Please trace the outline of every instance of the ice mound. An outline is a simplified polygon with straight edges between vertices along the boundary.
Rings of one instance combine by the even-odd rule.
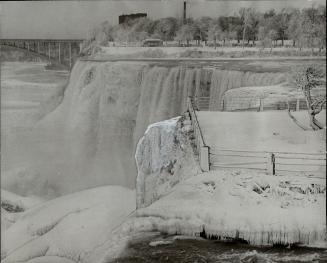
[[[1,248],[2,262],[55,262],[95,262],[88,259],[89,254],[98,246],[104,243],[109,239],[111,231],[120,225],[123,220],[135,209],[135,195],[134,191],[118,186],[107,186],[86,190],[68,195],[42,203],[23,213],[17,221],[7,229],[2,232],[2,244]]]

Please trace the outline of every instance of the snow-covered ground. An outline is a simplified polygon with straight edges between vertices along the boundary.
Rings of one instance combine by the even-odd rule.
[[[253,151],[263,151],[278,152],[282,151],[291,152],[322,152],[326,151],[326,147],[321,138],[321,133],[312,131],[304,131],[293,122],[286,111],[249,112],[211,112],[199,111],[198,116],[199,122],[204,135],[205,144],[221,149],[225,149]],[[325,117],[324,110],[317,118],[324,123]],[[300,116],[307,116],[306,110],[296,113]]]
[[[325,238],[326,224],[325,212],[326,206],[326,183],[325,179],[305,180],[296,176],[282,177],[268,176],[261,172],[241,170],[237,171],[223,170],[217,170],[190,178],[179,184],[166,196],[146,208],[137,211],[137,217],[154,218],[154,222],[158,222],[157,226],[158,230],[171,234],[175,233],[193,235],[198,235],[205,230],[207,236],[216,236],[222,238],[237,238],[246,239],[249,243],[260,245],[276,243],[294,243],[298,242],[311,245],[316,244],[322,245]]]
[[[187,51],[195,51],[211,53],[213,57],[217,51],[216,57],[217,56],[222,56],[222,53],[218,54],[218,52],[222,52],[226,55],[231,54],[238,54],[242,57],[242,52],[255,52],[259,56],[265,53],[266,55],[271,56],[270,49],[265,49],[260,51],[260,48],[248,47],[244,47],[244,49],[241,47],[217,47],[217,48],[205,46],[193,47],[171,47],[169,46],[157,47],[125,46],[112,46],[108,47],[104,46],[100,46],[102,54],[119,56],[134,55],[144,54],[144,52],[159,51],[167,56],[172,57],[180,57],[181,53],[185,53]],[[292,48],[278,47],[273,49],[274,52],[283,52],[287,55],[290,53],[298,53],[298,55],[302,55],[297,48]],[[301,51],[308,53],[311,52],[311,49],[306,49]],[[253,57],[253,54],[250,55]]]

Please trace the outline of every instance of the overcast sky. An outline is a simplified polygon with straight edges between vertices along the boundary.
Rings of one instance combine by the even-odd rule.
[[[125,14],[140,12],[146,12],[150,18],[158,18],[170,16],[178,17],[182,17],[182,0],[133,0],[127,1],[123,0],[107,1],[40,1],[0,2],[0,30],[1,38],[84,38],[89,30],[100,23],[106,20],[113,24],[118,24],[118,15]],[[263,11],[273,8],[277,10],[286,7],[296,7],[301,8],[313,5],[326,5],[325,0],[276,0],[238,1],[230,0],[226,1],[214,0],[209,1],[203,0],[187,0],[187,17],[193,17],[208,16],[231,15],[238,11],[240,7],[247,7],[251,6]]]

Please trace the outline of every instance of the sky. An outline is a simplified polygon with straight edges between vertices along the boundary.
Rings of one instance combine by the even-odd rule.
[[[52,38],[56,39],[61,38],[85,38],[88,32],[93,28],[102,22],[107,20],[112,24],[118,24],[118,16],[122,14],[127,14],[141,12],[146,12],[150,18],[156,19],[169,16],[182,17],[183,9],[183,0],[125,0],[100,0],[96,1],[6,1],[0,2],[0,38]],[[187,0],[187,17],[191,17],[195,18],[203,16],[209,16],[213,17],[221,15],[232,15],[242,7],[254,7],[260,11],[265,11],[272,8],[279,10],[285,7],[299,7],[297,8],[309,7],[313,4],[326,6],[325,0],[258,0],[254,1],[248,0],[244,1],[228,0]]]

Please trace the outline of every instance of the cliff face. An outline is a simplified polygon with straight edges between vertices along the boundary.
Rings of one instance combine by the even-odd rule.
[[[184,120],[184,116],[172,119],[156,123],[149,126],[144,135],[140,140],[137,146],[135,156],[138,173],[136,182],[137,200],[137,206],[138,208],[147,206],[166,194],[171,190],[171,188],[182,180],[195,175],[201,172],[197,162],[194,157],[193,150],[189,139],[189,134],[192,130],[188,120]]]

